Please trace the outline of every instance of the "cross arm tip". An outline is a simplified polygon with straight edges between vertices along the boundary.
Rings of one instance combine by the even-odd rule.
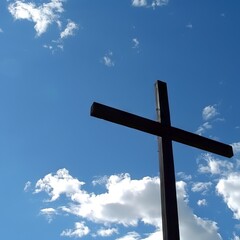
[[[96,116],[99,111],[100,107],[102,104],[95,102],[93,102],[90,109],[90,116],[96,117]]]
[[[229,146],[230,148],[229,152],[229,156],[228,157],[230,158],[234,156],[233,148],[230,144]]]
[[[90,116],[93,116],[96,104],[96,102],[93,102],[90,109]]]

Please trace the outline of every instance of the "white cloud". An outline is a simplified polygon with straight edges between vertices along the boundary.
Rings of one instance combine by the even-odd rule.
[[[36,36],[39,37],[47,31],[50,26],[55,23],[59,29],[58,32],[59,35],[54,39],[56,40],[51,40],[51,43],[47,43],[42,46],[47,49],[54,53],[58,50],[63,50],[63,43],[66,38],[73,36],[78,28],[78,26],[76,23],[69,19],[65,29],[62,30],[63,23],[64,19],[62,18],[62,14],[64,11],[63,4],[67,0],[51,0],[47,3],[37,4],[33,2],[28,2],[24,0],[16,0],[8,5],[8,9],[11,14],[15,20],[26,20],[34,23],[34,28],[36,32]]]
[[[192,209],[188,206],[188,202],[186,190],[187,185],[183,182],[177,182],[177,187],[178,193],[180,192],[181,193],[179,198],[178,199],[179,219],[180,227],[181,239],[185,240],[190,239],[201,240],[199,239],[212,240],[220,240],[222,239],[220,235],[217,231],[218,231],[217,223],[216,222],[205,219],[203,219],[199,217],[194,214]]]
[[[190,175],[185,174],[187,173],[182,172],[178,172],[177,175],[178,177],[185,181],[188,181],[192,179],[192,176]]]
[[[30,2],[26,2],[23,0],[18,0],[13,3],[9,3],[8,9],[9,11],[16,20],[26,20],[34,22],[34,28],[36,32],[37,36],[39,36],[46,32],[47,28],[53,23],[60,25],[59,19],[60,15],[64,10],[63,8],[63,4],[64,0],[52,0],[48,3],[44,3],[38,6],[34,3]]]
[[[203,109],[202,114],[203,120],[205,120],[205,121],[209,120],[213,118],[220,113],[217,112],[216,105],[210,105],[208,106],[207,106]]]
[[[151,225],[155,228],[155,231],[143,234],[141,237],[139,233],[129,231],[127,235],[118,238],[122,240],[136,239],[149,240],[161,239],[162,232],[161,227],[160,200],[160,186],[158,177],[144,177],[141,179],[131,179],[130,174],[113,175],[108,178],[104,177],[104,181],[96,181],[104,184],[107,191],[99,194],[91,193],[82,190],[84,183],[72,177],[66,169],[59,169],[56,174],[47,174],[44,178],[39,180],[36,185],[35,193],[44,192],[48,194],[51,202],[58,200],[61,195],[66,198],[69,202],[66,206],[61,205],[57,208],[59,212],[68,213],[85,220],[86,222],[80,222],[76,224],[74,229],[68,229],[62,232],[61,236],[76,237],[87,235],[90,231],[86,224],[89,221],[107,226],[111,229],[113,224],[114,228],[119,224],[128,228],[137,226],[140,221],[144,224]],[[194,238],[196,240],[220,240],[221,238],[218,233],[218,229],[215,222],[197,217],[188,205],[187,184],[183,181],[177,182],[178,203],[180,219],[181,239],[185,240]],[[53,212],[53,210],[49,211],[45,212]]]
[[[240,240],[240,236],[238,236],[234,234],[234,236],[232,240]]]
[[[53,46],[51,45],[44,44],[43,47],[50,50],[53,50]]]
[[[77,222],[75,223],[75,227],[74,229],[70,229],[64,230],[61,234],[61,236],[67,237],[80,238],[89,234],[90,230],[85,224],[85,222]]]
[[[138,48],[140,43],[139,42],[137,38],[133,38],[132,40],[133,44],[133,48]]]
[[[168,4],[169,0],[152,0],[152,2],[148,4],[148,1],[146,0],[132,0],[132,6],[137,7],[146,7],[150,6],[154,8],[166,5]]]
[[[234,216],[236,219],[240,219],[240,195],[239,191],[240,187],[240,173],[231,173],[225,178],[220,179],[216,187],[217,193],[223,197],[224,201],[227,205],[229,209],[233,212]]]
[[[98,195],[97,196],[92,194],[87,201],[83,201],[80,195],[77,201],[82,204],[75,209],[75,214],[79,215],[97,222],[105,222],[122,224],[126,226],[131,225],[137,225],[139,220],[152,225],[157,225],[159,221],[160,209],[157,210],[154,208],[160,200],[160,197],[157,193],[159,186],[158,178],[154,178],[146,177],[140,180],[132,180],[128,174],[122,175],[114,175],[109,177],[106,185],[107,193]]]
[[[197,128],[196,134],[202,135],[203,134],[207,131],[205,130],[208,130],[212,128],[212,125],[208,122],[203,123],[198,129]]]
[[[148,5],[147,4],[147,0],[132,0],[132,5],[136,7],[140,7]]]
[[[113,54],[110,50],[110,52],[106,53],[104,57],[103,56],[102,61],[104,64],[105,65],[108,67],[112,67],[116,65],[115,64],[113,60],[112,59]]]
[[[202,111],[202,117],[204,121],[204,123],[197,128],[196,134],[202,135],[203,134],[208,130],[213,128],[213,123],[216,122],[222,122],[226,120],[223,118],[215,118],[219,113],[216,108],[217,105],[216,104],[214,105],[209,105],[205,107]]]
[[[230,145],[234,148],[233,149],[234,154],[236,154],[240,153],[240,142],[237,142]]]
[[[157,231],[150,234],[147,234],[149,235],[145,238],[142,238],[142,240],[163,240],[162,233],[162,231],[158,230]]]
[[[169,0],[153,0],[152,2],[152,6],[155,10],[155,7],[163,6],[168,4]]]
[[[119,238],[115,239],[117,240],[140,240],[140,235],[138,233],[134,232],[128,232],[130,233],[126,233],[128,234],[123,237]]]
[[[29,190],[31,187],[31,183],[32,182],[28,181],[25,183],[24,190],[25,192],[29,191]]]
[[[81,182],[77,179],[73,178],[65,168],[63,169],[58,170],[56,174],[50,174],[46,175],[43,179],[38,180],[35,187],[35,193],[44,192],[46,192],[51,198],[52,199],[47,200],[51,202],[57,200],[60,196],[62,194],[72,197],[79,192],[83,193],[80,189],[83,184],[84,186],[84,182]]]
[[[105,176],[101,177],[96,177],[96,179],[92,181],[93,186],[99,185],[103,185],[107,183],[108,179],[108,176]]]
[[[235,224],[235,226],[234,227],[238,230],[240,230],[240,224]]]
[[[103,228],[97,231],[97,233],[98,236],[106,237],[111,236],[114,234],[118,234],[118,229],[116,228],[109,228],[105,229]]]
[[[202,200],[198,200],[197,203],[198,206],[206,206],[207,204],[207,200],[205,199],[200,199]]]
[[[57,213],[57,211],[53,208],[44,208],[46,209],[41,209],[40,211],[40,215],[44,215],[47,219],[49,223],[53,220],[54,215],[58,214]]]
[[[67,25],[65,29],[60,34],[61,39],[68,38],[66,37],[73,36],[75,31],[76,30],[78,29],[78,25],[72,21],[70,20],[69,20]]]
[[[198,171],[201,173],[209,173],[214,175],[219,174],[226,174],[226,173],[231,171],[233,168],[234,167],[232,162],[224,160],[221,160],[214,158],[212,154],[208,153],[204,154],[202,154],[200,158],[199,157],[198,162],[204,161],[204,164],[200,163],[199,163],[198,167]]]
[[[48,216],[50,214],[51,215],[56,213],[56,210],[52,208],[44,208],[46,209],[41,209],[41,211],[40,211],[43,215],[47,214]]]
[[[194,26],[190,23],[186,25],[186,28],[192,29],[193,27]]]
[[[206,193],[212,185],[212,183],[210,182],[195,182],[197,183],[193,183],[191,190],[194,192],[202,192],[203,194],[207,194]]]

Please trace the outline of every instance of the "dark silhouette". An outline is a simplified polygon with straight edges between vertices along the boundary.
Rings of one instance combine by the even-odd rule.
[[[158,121],[154,121],[123,111],[97,103],[93,103],[91,107],[91,116],[92,116],[129,127],[158,136],[159,154],[160,167],[161,193],[163,240],[180,240],[179,231],[179,226],[177,204],[176,189],[173,154],[172,145],[172,141],[175,141],[207,151],[224,156],[229,158],[233,156],[233,150],[231,146],[220,142],[203,137],[199,135],[182,130],[171,126],[169,106],[168,99],[167,86],[166,82],[158,81],[155,84],[156,101],[157,109],[157,115]]]

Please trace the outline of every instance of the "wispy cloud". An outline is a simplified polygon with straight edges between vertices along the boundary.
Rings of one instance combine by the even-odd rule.
[[[103,64],[108,67],[114,67],[115,65],[115,63],[112,59],[113,54],[110,50],[108,53],[106,53],[102,59]]]
[[[185,174],[187,173],[182,172],[178,172],[177,174],[177,178],[178,177],[183,180],[186,181],[188,181],[192,179],[192,176],[190,175]]]
[[[198,160],[198,171],[201,173],[209,173],[213,175],[217,175],[226,174],[229,172],[231,172],[234,167],[234,164],[231,162],[224,160],[216,159],[212,154],[208,153],[204,154],[201,154],[201,155]]]
[[[137,232],[131,231],[133,232],[129,232],[124,236],[120,238],[115,239],[117,240],[140,240],[140,236]]]
[[[194,26],[190,23],[189,22],[186,26],[186,28],[192,29],[193,27]]]
[[[103,237],[108,237],[113,235],[114,234],[118,234],[118,229],[116,228],[102,228],[97,231],[97,235]]]
[[[140,43],[138,39],[137,38],[133,38],[132,40],[133,46],[133,48],[138,48]]]
[[[153,8],[161,6],[164,6],[168,4],[169,0],[153,0],[152,2],[152,6]]]
[[[220,121],[224,121],[224,119],[222,118],[216,118],[219,114],[216,107],[218,105],[214,104],[216,105],[209,105],[203,108],[202,113],[203,124],[199,126],[196,132],[196,134],[202,135],[203,134],[208,130],[213,128],[213,122]]]
[[[132,0],[132,6],[137,7],[152,7],[154,9],[157,7],[164,6],[168,4],[169,0],[151,0],[153,1],[147,0]]]
[[[140,7],[147,6],[147,0],[132,0],[132,5],[135,7]]]
[[[75,225],[74,229],[70,229],[64,230],[61,234],[61,236],[67,237],[80,238],[89,234],[90,233],[90,229],[85,225],[85,222],[76,222]]]
[[[57,213],[57,211],[53,208],[45,208],[40,210],[40,215],[44,215],[49,223],[53,220],[54,215],[58,214]]]
[[[25,183],[24,190],[26,192],[30,190],[31,186],[31,182],[29,181]]]
[[[196,132],[197,134],[202,135],[203,134],[208,130],[212,128],[212,125],[208,122],[203,123],[201,126],[199,126]]]
[[[84,182],[72,177],[66,169],[59,169],[55,174],[51,173],[47,175],[36,183],[35,193],[45,192],[49,196],[48,205],[55,201],[54,206],[56,207],[57,200],[61,199],[65,196],[68,202],[65,206],[59,202],[58,212],[66,213],[78,217],[82,220],[77,222],[73,228],[62,231],[61,236],[70,237],[82,237],[90,234],[99,237],[118,233],[120,235],[118,239],[126,240],[133,239],[142,239],[149,240],[158,238],[161,239],[162,234],[161,225],[160,202],[160,193],[159,195],[160,183],[158,177],[144,177],[141,179],[131,179],[130,174],[113,175],[96,182],[103,184],[107,191],[99,194],[86,192],[83,188]],[[220,240],[221,238],[218,232],[217,224],[213,221],[201,218],[196,216],[188,205],[187,185],[183,180],[176,183],[177,189],[177,194],[179,206],[179,213],[181,217],[180,225],[181,231],[181,239],[194,239],[198,240],[202,239],[209,240]],[[156,230],[143,234],[136,231],[139,222],[153,226]],[[121,236],[115,228],[119,225],[124,226],[127,230],[131,230],[126,234]],[[94,230],[90,228],[88,222],[96,223],[99,228]],[[44,212],[51,213],[55,209],[49,209]]]
[[[202,194],[206,194],[209,189],[212,185],[212,183],[210,182],[195,182],[194,184],[193,182],[192,189],[190,189],[194,192],[202,192]]]

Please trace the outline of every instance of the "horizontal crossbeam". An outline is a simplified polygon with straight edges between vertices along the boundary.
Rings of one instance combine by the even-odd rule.
[[[119,124],[138,130],[151,134],[162,137],[166,137],[174,141],[194,147],[217,154],[229,158],[233,156],[233,150],[231,146],[199,135],[189,132],[170,126],[171,127],[163,126],[161,123],[148,119],[120,110],[98,103],[94,102],[91,107],[91,116],[106,120],[111,122]]]

